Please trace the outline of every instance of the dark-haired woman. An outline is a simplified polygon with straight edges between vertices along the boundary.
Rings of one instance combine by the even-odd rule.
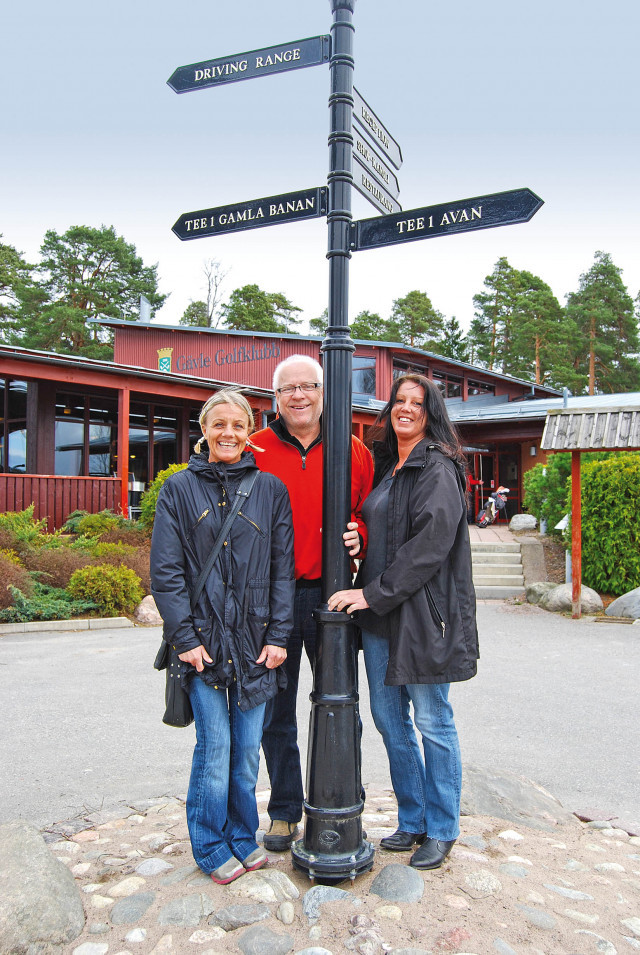
[[[384,427],[384,439],[374,445],[375,474],[374,488],[363,506],[363,516],[370,530],[367,554],[356,581],[361,588],[337,592],[329,600],[330,610],[359,611],[372,714],[387,750],[393,787],[398,803],[398,831],[381,841],[382,848],[401,852],[418,845],[409,862],[418,869],[437,869],[448,855],[459,833],[461,763],[457,732],[448,696],[450,683],[469,679],[476,674],[478,645],[465,490],[466,461],[438,388],[424,376],[409,374],[395,380],[389,401],[378,418]],[[424,757],[415,737],[414,724],[422,738]]]

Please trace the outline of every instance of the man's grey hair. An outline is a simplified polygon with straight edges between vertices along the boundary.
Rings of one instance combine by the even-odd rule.
[[[304,362],[312,371],[314,379],[318,381],[322,386],[323,382],[323,369],[319,362],[310,356],[297,354],[290,356],[282,361],[275,368],[273,376],[273,390],[275,392],[281,382],[283,373],[290,364]]]

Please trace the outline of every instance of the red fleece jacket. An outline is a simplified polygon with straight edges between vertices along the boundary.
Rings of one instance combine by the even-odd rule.
[[[275,475],[284,482],[289,492],[293,514],[295,562],[295,579],[316,579],[321,577],[322,535],[322,492],[323,452],[321,438],[314,442],[306,452],[295,438],[290,435],[282,420],[278,417],[268,428],[251,435],[251,441],[265,452],[255,452],[255,458],[259,468]],[[361,516],[362,504],[372,489],[373,475],[373,465],[371,453],[358,438],[352,436],[352,467],[351,520],[356,521],[366,549],[367,532]]]

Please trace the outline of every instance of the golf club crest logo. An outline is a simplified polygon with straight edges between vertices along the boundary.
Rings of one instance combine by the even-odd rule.
[[[162,372],[171,372],[173,347],[166,347],[157,350],[158,362],[158,370]]]

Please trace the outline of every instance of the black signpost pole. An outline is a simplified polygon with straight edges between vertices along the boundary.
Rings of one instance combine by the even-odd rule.
[[[348,325],[349,229],[351,223],[353,71],[353,12],[356,0],[330,0],[333,14],[332,37],[330,114],[331,118],[328,214],[329,301],[327,336],[323,343],[325,392],[323,419],[324,469],[322,583],[322,606],[316,611],[318,638],[309,734],[304,838],[292,847],[293,864],[321,882],[337,882],[371,869],[374,856],[373,846],[362,838],[361,814],[362,810],[355,628],[347,614],[327,611],[327,599],[334,591],[350,586],[350,561],[341,537],[350,518],[351,480],[351,359],[354,348]]]

